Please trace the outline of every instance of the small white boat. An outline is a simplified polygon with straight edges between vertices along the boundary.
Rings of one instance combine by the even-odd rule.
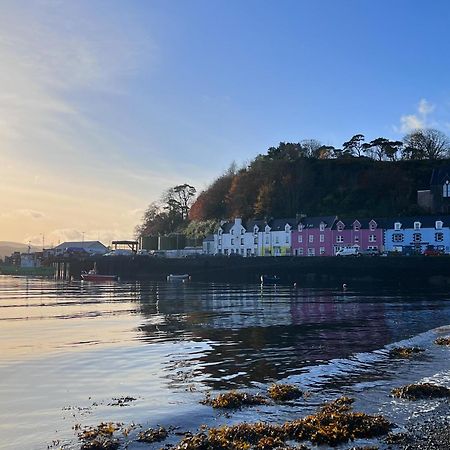
[[[185,281],[190,279],[191,278],[189,274],[169,274],[167,277],[167,281]]]

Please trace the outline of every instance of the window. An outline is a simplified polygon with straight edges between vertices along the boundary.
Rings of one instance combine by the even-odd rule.
[[[436,221],[435,224],[435,228],[438,229],[442,229],[443,225],[443,222],[441,221]]]
[[[231,229],[231,234],[234,235],[234,231],[235,230]]]
[[[375,221],[371,221],[369,225],[369,229],[372,231],[374,231],[376,229],[377,225]]]
[[[419,230],[421,226],[421,223],[419,222],[414,222],[414,228],[415,230]]]
[[[251,256],[251,251],[252,250],[248,249],[246,251],[246,256],[249,257]]]
[[[325,227],[325,224],[324,223],[320,223],[319,229],[321,230],[319,231],[324,231]]]
[[[232,237],[231,241],[231,245],[234,245],[234,240]]]
[[[275,241],[276,244],[279,244],[279,238],[280,237],[276,236]]]
[[[376,242],[376,235],[372,234],[370,235],[369,236],[369,242]]]
[[[304,252],[303,253],[303,248],[298,248],[297,251],[298,256],[303,256]]]
[[[308,256],[315,256],[315,248],[308,248]]]
[[[309,235],[308,240],[309,243],[313,243],[314,241],[314,235]]]
[[[360,236],[356,235],[354,237],[354,242],[358,243],[359,241],[359,237]]]
[[[344,241],[343,236],[336,236],[336,242],[341,243],[345,242]]]
[[[258,244],[258,237],[254,237],[254,244]]]
[[[227,249],[225,249],[224,252],[225,255],[228,255],[229,254],[229,250]]]
[[[319,251],[320,255],[324,255],[325,253],[325,247],[320,247]]]
[[[244,229],[241,229],[241,234],[242,236],[245,232]]]
[[[443,186],[443,197],[447,197],[446,198],[450,197],[450,185],[448,179],[445,184]]]
[[[369,250],[373,250],[377,251],[378,250],[378,246],[368,246],[367,249]]]
[[[322,234],[320,234],[319,239],[322,244],[324,241],[324,235]]]
[[[302,231],[304,227],[303,224],[300,223],[298,226],[298,231],[301,232]]]
[[[435,241],[438,242],[443,242],[444,238],[444,234],[442,232],[439,232],[435,233]]]
[[[403,242],[404,240],[404,235],[401,233],[394,233],[392,237],[392,241],[395,242]]]
[[[243,244],[244,246],[244,238],[241,238],[240,242],[242,246]]]
[[[287,243],[289,243],[289,236],[290,235],[286,234],[285,241]]]
[[[355,222],[354,225],[354,231],[359,231],[360,229],[360,224],[359,222]]]
[[[253,230],[254,234],[256,235],[258,232],[258,228],[256,225]]]
[[[421,233],[413,233],[413,242],[418,243],[416,242],[421,242],[421,237],[422,239]]]
[[[222,235],[223,230],[221,229],[219,229],[218,232],[219,236]]]
[[[303,237],[300,235],[298,235],[298,243],[302,243],[303,241]]]
[[[394,227],[395,230],[400,230],[401,228],[401,223],[399,222],[395,222]]]
[[[241,255],[244,255],[244,249],[241,249]]]
[[[339,231],[343,231],[344,228],[344,224],[342,222],[338,222],[337,226],[337,230]]]
[[[269,244],[269,236],[266,235],[265,242],[265,244]]]

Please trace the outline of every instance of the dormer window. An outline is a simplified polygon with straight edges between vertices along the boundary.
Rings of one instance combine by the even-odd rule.
[[[221,236],[223,232],[223,230],[221,229],[218,230],[218,235]]]
[[[265,227],[265,232],[268,233],[270,232],[270,227],[268,226]]]
[[[234,231],[235,230],[231,229],[231,234],[234,235]]]
[[[443,222],[441,221],[436,221],[435,224],[435,228],[438,229],[442,229],[443,225]]]
[[[369,227],[372,232],[373,231],[377,228],[377,226],[376,222],[372,220],[371,222],[370,220]]]
[[[343,231],[344,227],[344,226],[343,222],[338,222],[337,226],[337,230],[339,231]]]
[[[401,223],[399,222],[395,222],[394,225],[394,229],[397,230],[401,230]]]
[[[259,229],[258,228],[257,226],[254,226],[253,232],[255,233],[253,234],[257,234]]]
[[[360,221],[355,221],[353,225],[354,232],[355,231],[359,231],[361,226],[362,225],[358,222]]]
[[[298,226],[298,231],[301,232],[302,231],[304,227],[302,223],[299,223]]]
[[[324,231],[325,229],[325,225],[322,221],[322,223],[320,223],[319,227],[320,231]]]
[[[421,223],[417,221],[418,222],[414,222],[414,230],[419,230],[421,227]]]
[[[289,226],[291,225],[287,224],[285,226],[285,231],[288,232],[289,232],[291,227]]]
[[[242,227],[241,231],[241,235],[242,235],[246,232],[245,231]]]
[[[443,197],[448,198],[450,197],[450,185],[449,180],[446,180],[445,184],[443,186]]]

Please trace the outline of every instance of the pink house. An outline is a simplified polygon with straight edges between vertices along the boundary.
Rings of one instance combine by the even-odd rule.
[[[292,232],[292,244],[292,255],[297,256],[333,256],[333,251],[332,228],[338,218],[335,216],[324,216],[322,217],[307,217],[303,218],[298,222],[297,227],[293,227]]]
[[[381,251],[383,250],[383,226],[381,220],[377,219],[354,219],[346,220],[342,219],[335,222],[331,230],[332,250],[332,255],[335,255],[337,251],[346,246],[356,246],[363,250],[371,249]]]

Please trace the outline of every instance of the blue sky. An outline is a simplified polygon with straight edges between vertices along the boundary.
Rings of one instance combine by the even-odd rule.
[[[364,133],[369,140],[380,136],[399,139],[411,128],[431,126],[450,134],[449,32],[450,2],[440,0],[431,2],[408,0],[368,2],[363,0],[295,1],[122,1],[2,0],[0,4],[0,153],[4,162],[0,171],[0,240],[40,241],[45,233],[49,242],[84,237],[107,241],[117,237],[130,237],[146,206],[170,186],[188,181],[201,190],[233,162],[244,163],[278,142],[313,138],[338,147],[355,133]]]

